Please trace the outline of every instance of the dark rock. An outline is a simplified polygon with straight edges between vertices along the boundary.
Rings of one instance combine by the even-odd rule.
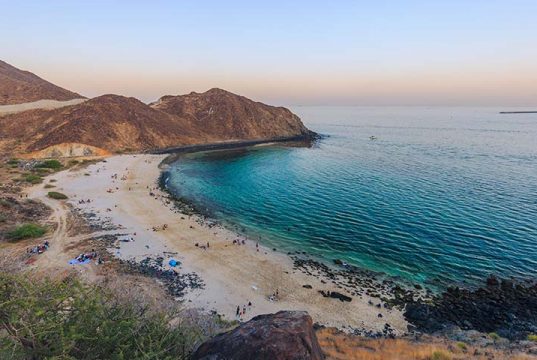
[[[275,314],[260,315],[230,331],[219,335],[202,344],[193,354],[192,359],[216,360],[233,359],[239,360],[244,359],[271,359],[276,360],[325,359],[315,334],[311,317],[306,312],[296,311],[282,311]]]
[[[408,302],[404,317],[420,331],[431,333],[445,330],[453,326],[466,330],[476,330],[483,333],[496,332],[501,336],[511,340],[522,340],[537,329],[537,284],[528,285],[514,282],[513,280],[500,280],[492,276],[486,280],[486,287],[475,289],[468,289],[456,287],[450,287],[443,293],[433,299],[432,303],[425,303],[420,301]]]
[[[499,282],[497,278],[493,275],[492,275],[488,277],[486,281],[486,285],[490,287],[495,287],[499,285]]]
[[[308,284],[304,285],[301,287],[308,289],[312,289],[312,286]]]

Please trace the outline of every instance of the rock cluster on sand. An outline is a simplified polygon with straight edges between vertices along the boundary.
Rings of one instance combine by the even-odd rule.
[[[192,359],[237,359],[267,359],[276,360],[282,359],[290,360],[297,359],[305,360],[310,359],[315,360],[324,358],[321,348],[316,337],[311,318],[306,312],[296,311],[281,311],[275,314],[260,315],[232,330],[217,336],[202,344],[193,355]]]
[[[475,290],[461,289],[457,287],[450,287],[440,296],[434,299],[432,304],[418,302],[407,305],[405,316],[408,321],[414,325],[418,330],[431,333],[448,329],[453,326],[457,326],[464,330],[474,329],[483,332],[494,332],[503,337],[510,339],[525,339],[527,335],[537,333],[537,284],[519,284],[507,279],[499,280],[494,277],[487,279],[487,286]]]

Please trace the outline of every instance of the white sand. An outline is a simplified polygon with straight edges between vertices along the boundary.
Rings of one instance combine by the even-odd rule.
[[[389,323],[397,333],[406,332],[406,323],[400,311],[377,308],[368,304],[369,298],[354,297],[351,303],[323,297],[317,290],[345,291],[337,289],[329,283],[323,284],[315,277],[293,270],[291,259],[286,255],[263,248],[258,252],[252,240],[241,246],[231,244],[237,235],[219,227],[211,228],[197,224],[196,217],[189,217],[176,213],[172,206],[163,204],[164,195],[157,189],[158,198],[150,197],[148,188],[156,188],[160,171],[158,166],[165,156],[159,155],[126,155],[110,157],[106,162],[100,162],[80,171],[64,171],[49,177],[56,179],[56,190],[68,195],[73,206],[84,211],[91,211],[104,218],[110,218],[111,222],[124,228],[120,233],[127,233],[134,238],[135,242],[121,242],[120,251],[112,250],[115,255],[124,259],[163,256],[166,263],[172,257],[182,262],[180,272],[196,272],[205,282],[205,288],[191,291],[186,296],[185,305],[216,311],[229,319],[235,319],[236,305],[244,305],[251,301],[253,305],[242,319],[246,320],[258,314],[275,312],[281,310],[307,310],[315,322],[342,328],[346,326],[377,331],[382,330],[385,323]],[[44,199],[47,190],[41,184],[30,191],[30,197]],[[270,301],[267,297],[277,290],[279,291],[280,301]],[[62,202],[47,199],[47,203],[66,208]],[[204,244],[208,242],[211,248],[202,251],[195,243]],[[152,231],[152,226],[161,226],[168,224],[167,230]],[[78,204],[79,199],[91,199],[90,204]],[[302,288],[304,284],[311,284],[313,289]],[[178,252],[173,257],[163,252]],[[112,174],[117,174],[118,180],[112,180]],[[67,257],[62,256],[60,261],[65,262]],[[377,304],[379,299],[372,299]],[[380,312],[384,317],[378,318]]]

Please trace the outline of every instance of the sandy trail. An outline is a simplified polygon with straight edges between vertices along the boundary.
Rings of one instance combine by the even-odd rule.
[[[117,155],[80,171],[64,171],[50,176],[56,180],[57,190],[68,195],[70,205],[88,213],[93,213],[123,229],[107,233],[121,233],[133,238],[132,242],[120,242],[120,249],[110,249],[115,256],[125,259],[142,259],[148,256],[163,256],[166,262],[173,257],[181,262],[180,272],[194,272],[202,278],[205,284],[204,289],[191,290],[185,297],[185,305],[218,312],[228,319],[235,319],[236,307],[252,303],[241,320],[246,320],[258,314],[287,310],[307,310],[316,322],[341,328],[352,327],[381,332],[387,322],[398,333],[406,332],[406,323],[400,311],[374,307],[368,304],[369,297],[354,297],[351,303],[323,297],[317,290],[343,291],[329,282],[323,283],[321,279],[293,269],[293,263],[288,256],[262,247],[257,251],[255,242],[247,240],[245,245],[233,245],[233,241],[238,235],[220,227],[210,227],[197,223],[198,217],[181,215],[169,204],[165,204],[165,195],[156,189],[159,172],[158,164],[164,159],[163,155]],[[50,266],[67,267],[70,256],[61,251],[68,245],[90,235],[69,237],[66,231],[69,211],[66,203],[46,198],[46,192],[41,185],[30,189],[29,196],[43,201],[54,209],[53,217],[58,224],[50,249],[36,266]],[[93,265],[77,267],[91,277]],[[279,301],[271,301],[268,296],[279,291]],[[165,224],[169,227],[165,230],[153,231],[153,227],[160,227]],[[196,247],[196,243],[202,245],[211,244],[207,250]],[[80,199],[91,199],[89,203],[79,204]],[[303,288],[306,284],[314,289]]]

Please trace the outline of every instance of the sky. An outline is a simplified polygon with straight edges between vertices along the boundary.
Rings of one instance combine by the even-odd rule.
[[[111,93],[136,97],[145,102],[153,101],[166,94],[176,95],[218,87],[276,105],[452,105],[537,106],[537,0],[493,0],[291,1],[136,1],[85,1],[81,0],[51,1],[0,0],[0,59],[22,69],[31,71],[51,82],[90,97]]]

